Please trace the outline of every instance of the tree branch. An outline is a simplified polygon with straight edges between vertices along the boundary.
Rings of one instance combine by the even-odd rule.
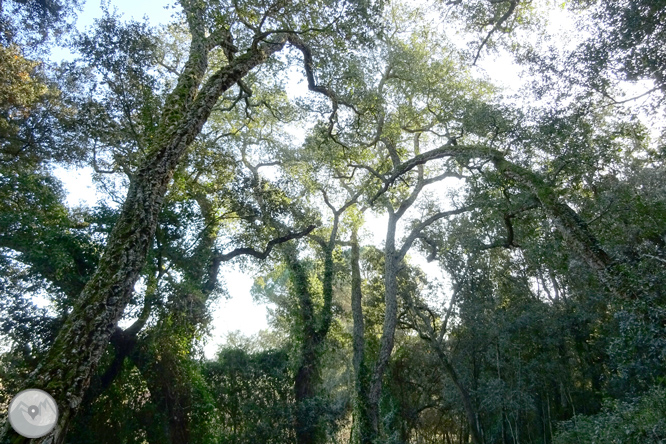
[[[488,33],[482,42],[478,49],[473,61],[472,65],[476,65],[476,63],[484,46],[486,45],[490,38],[493,33],[497,31],[506,20],[508,20],[515,10],[519,2],[518,0],[511,0],[510,3],[509,8],[505,14],[497,21],[493,27]],[[499,1],[495,3],[500,3]]]
[[[502,159],[503,155],[501,152],[481,145],[459,145],[453,138],[444,145],[440,147],[417,155],[397,166],[393,171],[390,177],[384,180],[384,185],[373,197],[370,201],[372,205],[397,179],[417,166],[422,165],[430,161],[447,157],[468,155],[476,157],[495,158]]]
[[[476,206],[466,206],[458,209],[447,211],[438,212],[427,219],[421,222],[414,227],[404,242],[402,247],[399,252],[398,256],[398,260],[402,260],[410,248],[412,244],[420,235],[421,231],[436,221],[445,217],[460,214],[472,209]]]
[[[315,225],[310,225],[303,230],[295,233],[292,233],[270,240],[263,251],[259,251],[249,247],[243,247],[237,248],[227,253],[214,255],[213,262],[225,262],[242,255],[250,255],[261,260],[266,259],[275,246],[289,241],[290,240],[301,238],[311,233],[316,227]]]

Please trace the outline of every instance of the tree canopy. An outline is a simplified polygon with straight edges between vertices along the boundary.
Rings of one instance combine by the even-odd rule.
[[[666,5],[659,2],[529,2],[521,0],[430,1],[314,0],[179,0],[170,22],[159,27],[126,19],[109,8],[85,31],[72,27],[80,1],[14,1],[0,3],[0,262],[0,396],[5,407],[21,388],[41,388],[55,397],[59,412],[57,424],[39,443],[236,443],[353,444],[466,443],[482,444],[661,443],[666,440],[666,153],[664,146],[664,18]],[[212,359],[201,351],[216,321],[212,307],[228,294],[224,271],[239,266],[254,284],[248,297],[271,306],[269,328],[254,336],[230,335]],[[71,206],[55,169],[89,171],[101,197],[95,204]],[[499,85],[499,73],[482,70],[493,57],[524,72],[512,91]],[[53,64],[45,57],[54,40],[65,38],[75,60]],[[567,42],[548,25],[558,16],[575,24]],[[0,436],[2,444],[28,442],[5,421]]]

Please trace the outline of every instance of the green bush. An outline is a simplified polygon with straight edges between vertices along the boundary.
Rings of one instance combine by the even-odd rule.
[[[562,423],[559,432],[554,440],[554,444],[666,444],[666,387],[654,387],[644,395],[630,402],[607,402],[601,412],[595,415],[587,416],[579,415],[572,419]]]

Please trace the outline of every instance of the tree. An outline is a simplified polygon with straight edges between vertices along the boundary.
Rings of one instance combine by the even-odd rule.
[[[366,418],[356,418],[357,424],[369,426],[369,430],[361,430],[358,436],[366,442],[374,442],[380,436],[380,418],[379,407],[383,378],[392,352],[397,321],[397,276],[402,262],[412,245],[429,225],[440,219],[464,212],[469,209],[440,210],[433,202],[421,201],[420,220],[412,221],[401,244],[397,242],[399,221],[416,202],[425,187],[450,177],[461,177],[457,173],[444,168],[427,171],[423,165],[429,160],[429,152],[421,154],[421,143],[434,143],[426,138],[437,133],[436,125],[442,127],[447,148],[458,144],[450,129],[454,126],[456,106],[473,100],[477,92],[469,90],[469,97],[459,98],[452,92],[464,83],[464,74],[459,76],[452,74],[453,58],[428,62],[428,51],[440,42],[428,42],[428,30],[423,28],[409,29],[408,25],[399,21],[391,24],[396,32],[408,30],[406,41],[394,36],[383,42],[388,57],[381,61],[381,75],[372,76],[359,72],[353,82],[363,83],[369,105],[355,106],[351,98],[336,97],[337,101],[352,109],[351,119],[356,121],[352,131],[333,133],[334,123],[319,127],[310,142],[339,153],[333,160],[338,176],[345,179],[349,188],[367,189],[369,203],[389,215],[384,250],[384,285],[385,313],[380,345],[371,374],[367,381],[358,380],[359,414],[365,414]],[[360,325],[356,333],[357,367],[360,373],[361,330]],[[357,171],[363,171],[372,180],[371,187],[353,178]],[[416,19],[421,18],[420,12],[397,7],[396,11]],[[399,176],[404,178],[401,186],[388,190]],[[354,299],[358,301],[358,284],[354,283]],[[415,103],[423,103],[417,111],[408,106]],[[414,71],[413,66],[423,64],[422,70]],[[438,83],[442,75],[446,77],[446,83]]]
[[[613,101],[614,91],[618,79],[635,82],[640,80],[651,79],[654,83],[654,87],[642,95],[650,94],[659,90],[663,96],[666,86],[663,71],[666,61],[661,45],[666,37],[660,24],[665,13],[663,2],[630,2],[626,1],[610,4],[603,2],[583,1],[570,3],[570,8],[584,11],[586,15],[592,18],[586,26],[595,37],[584,41],[573,55],[579,59],[577,68],[582,74],[587,85]]]

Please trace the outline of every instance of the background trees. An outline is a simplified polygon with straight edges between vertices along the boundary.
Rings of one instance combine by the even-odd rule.
[[[158,31],[109,14],[71,41],[81,59],[55,68],[38,62],[49,32],[64,32],[71,4],[48,4],[37,21],[3,11],[0,195],[1,328],[10,345],[2,357],[2,393],[5,400],[26,384],[45,388],[58,399],[62,417],[52,442],[183,442],[406,443],[410,442],[541,443],[581,441],[661,442],[664,409],[666,214],[659,49],[662,45],[660,4],[575,2],[569,6],[590,23],[580,45],[543,53],[538,45],[519,47],[513,37],[544,17],[548,6],[522,2],[435,2],[443,16],[422,5],[351,2],[182,2],[173,23]],[[203,359],[199,343],[210,327],[210,303],[225,294],[220,271],[229,261],[240,262],[255,280],[254,296],[274,303],[271,331],[224,345],[214,360]],[[532,72],[534,89],[523,89],[521,105],[505,100],[491,78],[479,79],[472,67],[501,42],[511,43],[518,62]],[[95,208],[68,208],[52,166],[89,164],[107,198]],[[647,108],[621,94],[627,81],[652,81],[638,98],[650,98]],[[465,30],[471,51],[457,49],[444,28]],[[288,72],[304,73],[301,92],[286,87]],[[2,442],[21,442],[5,423]],[[39,297],[49,300],[49,309],[34,304]]]

